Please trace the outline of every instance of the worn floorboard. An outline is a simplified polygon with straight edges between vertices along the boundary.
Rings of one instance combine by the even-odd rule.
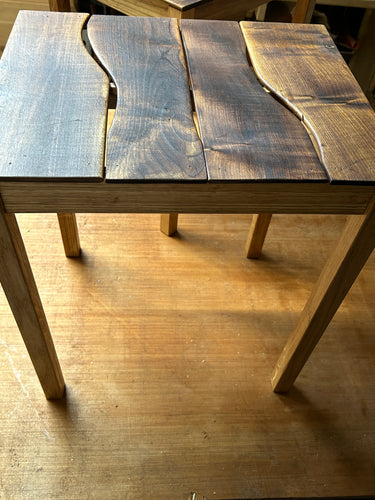
[[[83,250],[81,259],[65,259],[55,215],[21,215],[19,219],[67,384],[67,398],[59,403],[46,402],[4,297],[0,297],[0,498],[8,500],[37,498],[76,499],[186,500],[192,490],[210,499],[298,496],[366,495],[375,493],[375,335],[375,258],[369,261],[289,395],[280,397],[271,392],[270,377],[274,364],[343,225],[344,217],[274,216],[260,261],[246,260],[244,252],[250,216],[180,216],[178,236],[169,239],[160,233],[158,215],[77,215]]]

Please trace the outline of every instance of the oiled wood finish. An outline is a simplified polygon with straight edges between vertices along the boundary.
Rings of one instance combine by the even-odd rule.
[[[153,181],[157,180],[200,181],[206,180],[206,172],[201,144],[193,120],[186,71],[177,23],[176,19],[166,19],[94,16],[88,24],[89,38],[98,57],[113,77],[117,87],[117,100],[116,113],[108,137],[107,146],[106,181]]]
[[[293,213],[320,214],[363,214],[374,192],[374,188],[369,186],[356,187],[344,185],[333,186],[329,184],[305,183],[195,183],[193,188],[190,183],[62,183],[0,182],[0,188],[7,211],[16,213],[35,212],[120,213],[167,213],[198,213],[255,214],[261,207],[263,212],[289,214]]]
[[[362,216],[351,217],[348,222],[338,242],[335,250],[331,255],[325,266],[301,315],[294,331],[289,339],[277,364],[272,377],[272,384],[275,392],[284,392],[288,391],[306,362],[335,313],[351,287],[375,246],[375,198],[370,204],[366,213]]]
[[[213,0],[166,0],[167,3],[175,8],[182,10],[190,9],[192,8],[197,7],[205,3],[212,1]]]
[[[0,205],[0,252],[1,256],[0,281],[35,369],[47,399],[56,399],[63,397],[65,385],[62,374],[37,288],[18,226],[15,214],[6,214]]]
[[[81,28],[87,18],[86,14],[35,12],[21,11],[18,17],[0,63],[0,107],[1,111],[0,132],[0,178],[72,180],[99,181],[102,176],[105,134],[107,91],[107,77],[89,56],[81,41]]]
[[[271,181],[325,181],[327,178],[306,131],[297,118],[263,90],[248,64],[246,57],[246,49],[238,23],[213,21],[181,20],[181,29],[186,51],[191,81],[202,141],[204,146],[208,174],[210,181],[221,181],[228,180],[249,182],[266,180]]]
[[[67,257],[78,257],[80,254],[80,243],[77,223],[76,218],[74,213],[58,213],[58,219],[65,252]]]
[[[272,24],[244,22],[241,24],[254,68],[262,82],[297,114],[314,133],[322,161],[332,182],[343,183],[374,183],[375,167],[375,115],[363,93],[335,46],[325,27],[317,25]]]
[[[292,20],[293,23],[310,23],[316,2],[316,0],[297,0]]]
[[[71,11],[70,0],[49,0],[49,6],[51,11],[65,12],[69,12]]]
[[[270,383],[271,370],[305,303],[327,255],[335,245],[345,218],[341,216],[275,215],[262,261],[246,260],[243,249],[250,222],[250,215],[181,215],[178,238],[169,239],[158,232],[158,214],[79,214],[78,219],[84,249],[81,259],[65,259],[54,214],[17,215],[66,378],[67,396],[61,403],[49,404],[44,398],[5,298],[0,293],[0,444],[1,497],[5,500],[87,500],[188,500],[192,490],[209,499],[278,498],[345,495],[356,496],[374,494],[375,444],[375,385],[374,368],[375,254],[371,257],[292,390],[285,397],[273,394]]]
[[[172,236],[177,231],[178,221],[178,214],[161,214],[160,223],[160,228],[161,232],[168,236]]]
[[[265,0],[232,0],[229,2],[225,0],[198,1],[194,0],[185,2],[178,2],[163,0],[104,0],[102,3],[130,16],[174,17],[179,19],[183,18],[210,19],[237,20],[243,20],[248,11],[254,9]]]
[[[247,241],[246,246],[246,254],[247,258],[252,258],[256,259],[260,256],[269,225],[271,221],[272,214],[254,214],[253,217]]]

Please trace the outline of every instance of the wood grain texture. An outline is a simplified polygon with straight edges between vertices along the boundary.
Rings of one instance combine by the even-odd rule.
[[[65,386],[61,370],[37,288],[18,226],[15,214],[5,214],[0,200],[0,252],[1,256],[0,277],[1,284],[8,301],[45,394],[48,399],[57,399],[63,397]]]
[[[58,213],[58,220],[63,243],[66,257],[78,257],[81,251],[79,235],[76,217],[74,213]]]
[[[316,0],[297,0],[296,4],[292,19],[292,23],[310,23],[316,2]]]
[[[200,181],[206,180],[206,172],[201,144],[193,120],[186,70],[176,19],[166,19],[94,16],[88,24],[88,34],[96,54],[112,76],[117,86],[117,105],[114,120],[108,135],[106,167],[106,181],[155,181],[159,180]]]
[[[86,52],[81,41],[81,29],[87,18],[87,14],[79,14],[21,11],[18,17],[0,63],[0,108],[1,112],[0,129],[0,178],[5,179],[42,179],[96,181],[102,178],[108,86],[107,77]]]
[[[196,183],[126,183],[120,184],[110,183],[0,182],[0,189],[7,212],[24,213],[72,212],[81,213],[199,213],[253,214],[259,212],[263,213],[338,214],[363,214],[374,192],[373,186],[354,186],[313,183]]]
[[[297,118],[265,92],[259,84],[246,59],[246,48],[238,24],[234,22],[202,21],[197,20],[181,20],[181,30],[185,46],[201,136],[204,147],[209,180],[214,181],[230,180],[235,181],[326,181],[327,179],[306,131]]]
[[[273,394],[269,380],[272,368],[305,303],[326,257],[334,246],[346,218],[338,216],[275,215],[262,260],[245,260],[243,249],[250,223],[249,215],[180,215],[179,235],[171,240],[158,232],[159,214],[81,214],[77,217],[84,246],[81,259],[64,259],[55,214],[23,214],[17,216],[66,378],[67,392],[65,400],[51,404],[45,400],[4,296],[0,293],[0,443],[1,495],[6,500],[187,500],[192,490],[210,499],[279,498],[346,495],[357,496],[374,494],[375,442],[375,385],[374,368],[375,254],[371,257],[292,390],[285,397]]]
[[[19,10],[23,9],[32,10],[49,10],[49,4],[48,0],[0,0],[0,55],[1,55],[11,31],[17,16]]]
[[[247,258],[257,259],[261,255],[262,249],[265,239],[270,222],[271,222],[272,214],[255,214],[253,216],[251,225],[246,245],[246,254]]]
[[[364,215],[350,218],[347,223],[335,249],[328,260],[299,319],[296,327],[285,346],[272,375],[272,385],[275,392],[285,392],[289,390],[345,297],[375,247],[375,199],[373,199]]]
[[[241,24],[253,65],[258,76],[264,84],[300,117],[315,136],[322,161],[332,182],[337,183],[375,183],[375,114],[326,30],[323,26],[315,25],[272,24],[243,22]]]
[[[71,11],[70,0],[49,0],[49,6],[51,11],[64,12],[69,12]]]
[[[160,224],[160,228],[161,232],[168,236],[172,236],[177,230],[178,222],[178,214],[161,214]]]

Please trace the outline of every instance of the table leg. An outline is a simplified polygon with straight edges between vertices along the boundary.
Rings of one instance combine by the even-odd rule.
[[[49,7],[51,11],[67,12],[71,12],[70,0],[49,0]]]
[[[178,220],[178,214],[161,214],[160,224],[160,228],[161,232],[162,232],[168,236],[172,236],[177,230]]]
[[[313,13],[316,1],[317,0],[297,0],[294,13],[292,20],[293,23],[310,23]]]
[[[17,222],[15,215],[6,213],[0,206],[0,280],[10,306],[46,396],[49,399],[57,399],[63,396],[65,387],[63,377],[44,312]]]
[[[257,258],[260,256],[269,225],[273,214],[254,214],[252,220],[252,222],[246,246],[246,254],[247,258]]]
[[[62,238],[64,247],[65,253],[67,257],[78,257],[80,254],[80,243],[77,223],[76,221],[76,217],[74,213],[58,213],[58,219]]]
[[[283,352],[276,365],[272,378],[272,385],[275,392],[285,392],[289,390],[346,295],[371,253],[375,245],[375,199],[373,199],[364,215],[350,217],[334,251],[328,260],[321,274],[303,311],[295,329],[284,348]]]

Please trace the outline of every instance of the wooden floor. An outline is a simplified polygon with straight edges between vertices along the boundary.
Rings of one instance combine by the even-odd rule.
[[[83,253],[80,259],[65,259],[55,215],[23,215],[18,218],[67,382],[67,399],[58,403],[46,402],[3,294],[0,304],[0,499],[72,499],[187,500],[192,490],[209,499],[297,496],[364,495],[375,494],[375,257],[369,261],[288,397],[271,392],[270,375],[274,364],[343,225],[344,217],[274,216],[262,259],[249,262],[243,252],[251,216],[181,216],[179,234],[171,239],[158,232],[158,215],[78,215]]]

